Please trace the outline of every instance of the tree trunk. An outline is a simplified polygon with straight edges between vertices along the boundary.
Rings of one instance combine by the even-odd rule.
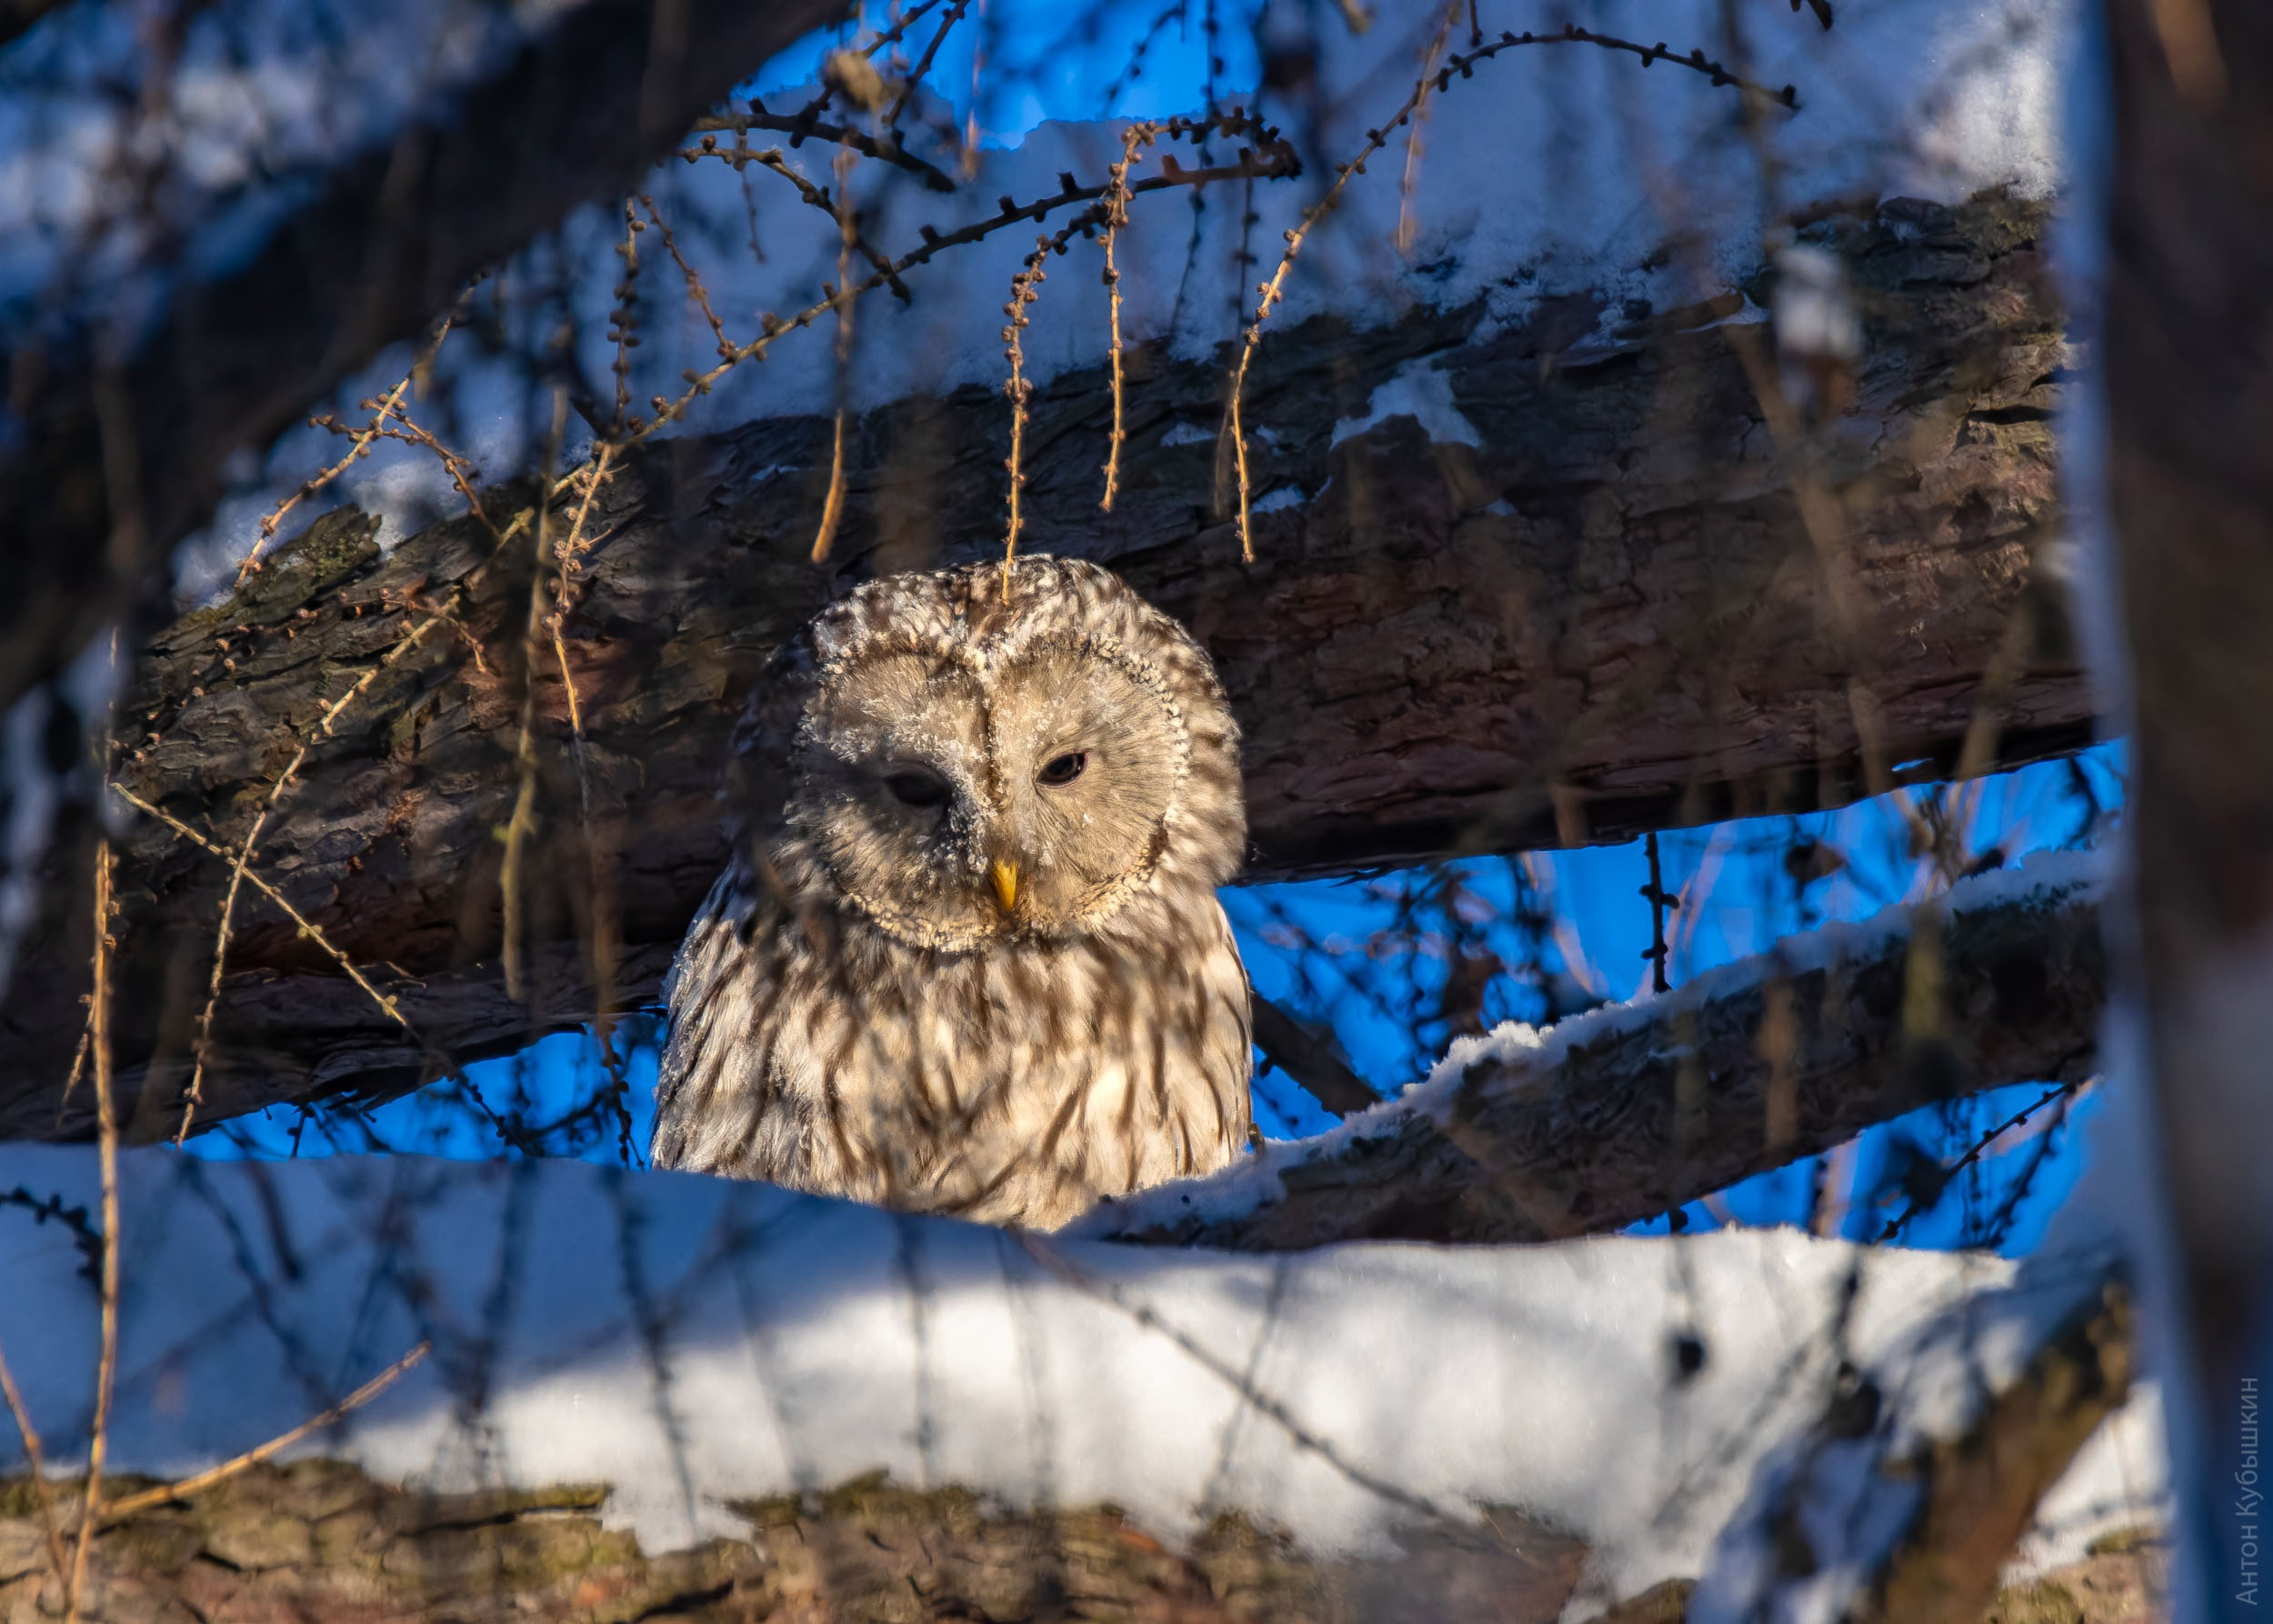
[[[306,1459],[287,1467],[257,1465],[213,1488],[108,1524],[95,1540],[81,1615],[113,1624],[200,1618],[352,1618],[373,1624],[435,1619],[617,1624],[661,1616],[706,1620],[922,1624],[982,1618],[1006,1624],[1076,1618],[1173,1619],[1189,1624],[1546,1624],[1560,1616],[1581,1575],[1587,1545],[1510,1508],[1480,1508],[1473,1524],[1415,1518],[1388,1558],[1319,1558],[1234,1512],[1220,1513],[1188,1546],[1170,1547],[1112,1507],[1011,1513],[956,1487],[916,1491],[871,1477],[805,1496],[733,1505],[749,1531],[672,1552],[643,1552],[634,1533],[602,1525],[606,1484],[442,1495],[406,1492],[344,1462]],[[1997,1572],[2042,1495],[2094,1427],[2124,1398],[2128,1368],[2128,1325],[2120,1302],[2046,1342],[2026,1374],[1960,1439],[1929,1441],[1918,1459],[1876,1463],[1888,1476],[1924,1477],[1930,1491],[1881,1579],[1876,1618],[1972,1624],[1992,1599],[2008,1610],[1989,1616],[2109,1624],[2141,1616],[2098,1605],[2108,1595],[2144,1600],[2160,1577],[2150,1546],[2094,1559],[2087,1574],[2054,1574],[2000,1597]],[[0,1480],[0,1624],[41,1624],[63,1613],[65,1595],[28,1479]],[[1695,1580],[1675,1578],[1596,1615],[1605,1624],[1679,1624]],[[1826,1442],[1854,1446],[1836,1410],[1823,1421]],[[114,1499],[145,1486],[131,1478],[105,1484]],[[2088,1579],[2079,1605],[2061,1579]],[[53,1485],[67,1509],[74,1488]]]
[[[2183,1266],[2184,1348],[2196,1379],[2173,1390],[2174,1459],[2193,1469],[2193,1499],[2181,1501],[2196,1618],[2251,1616],[2262,1596],[2257,1552],[2257,1417],[2273,1362],[2273,1094],[2266,1085],[2273,1013],[2273,673],[2266,636],[2273,613],[2273,374],[2267,362],[2267,296],[2273,264],[2273,16],[2248,0],[2193,0],[2182,6],[2114,0],[2108,11],[2113,47],[2116,134],[2106,315],[2109,455],[2107,469],[2132,690],[2137,933],[2123,965],[2144,1006],[2165,1178]]]
[[[1068,375],[1038,394],[1027,436],[1026,543],[1104,560],[1196,630],[1217,661],[1244,727],[1256,879],[1531,845],[1619,838],[1657,825],[1840,804],[1872,788],[2074,748],[2090,737],[2091,703],[2043,549],[2058,534],[2048,418],[2068,356],[2038,265],[2044,206],[1991,194],[1957,209],[1902,202],[1811,226],[1848,261],[1871,346],[1843,416],[1771,433],[1757,383],[1773,364],[1741,294],[1603,324],[1597,299],[1552,304],[1525,328],[1468,341],[1474,311],[1417,315],[1373,333],[1315,323],[1270,336],[1247,399],[1257,496],[1293,489],[1307,499],[1257,515],[1257,563],[1242,566],[1217,477],[1222,369],[1133,352],[1123,496],[1109,517],[1096,509],[1109,396],[1099,372]],[[573,698],[549,643],[536,649],[535,815],[515,911],[530,970],[524,998],[504,990],[501,877],[516,795],[534,545],[508,489],[489,503],[506,546],[471,516],[438,526],[381,556],[361,516],[334,513],[230,603],[183,617],[142,655],[120,717],[123,785],[232,850],[260,823],[254,869],[303,913],[312,935],[248,886],[236,908],[201,1118],[350,1087],[383,1092],[594,1013],[647,998],[725,850],[716,788],[747,687],[773,647],[851,577],[989,553],[999,536],[1007,408],[977,387],[873,411],[856,428],[846,519],[827,572],[805,560],[828,462],[828,418],[790,417],[655,446],[606,486],[565,634]],[[128,833],[117,1046],[146,1133],[177,1119],[229,866],[146,817]],[[53,886],[47,926],[18,971],[0,1056],[0,1132],[83,1132],[85,1098],[57,1114],[85,990],[85,925]],[[1410,416],[1337,438],[1381,383],[1410,363],[1437,366],[1481,444],[1431,444]],[[1837,594],[1799,513],[1833,515]],[[329,947],[397,1000],[407,1028],[343,977]],[[274,783],[305,742],[305,767],[261,822]]]

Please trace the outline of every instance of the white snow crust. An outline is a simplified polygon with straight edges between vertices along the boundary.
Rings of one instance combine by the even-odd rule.
[[[1018,1235],[697,1176],[619,1172],[571,1162],[476,1165],[401,1158],[213,1165],[153,1149],[124,1157],[123,1348],[112,1455],[115,1469],[178,1475],[230,1457],[304,1420],[426,1338],[436,1352],[360,1413],[297,1451],[355,1459],[383,1479],[439,1489],[600,1479],[615,1486],[606,1515],[658,1549],[737,1528],[726,1499],[822,1488],[880,1469],[907,1485],[965,1484],[1015,1507],[1115,1502],[1169,1538],[1235,1506],[1319,1552],[1387,1553],[1400,1525],[1507,1505],[1586,1539],[1593,1551],[1574,1618],[1666,1578],[1706,1572],[1720,1538],[1803,1439],[1843,1358],[1883,1386],[1887,1448],[1957,1428],[2098,1277],[2094,1268],[1857,1247],[1783,1229],[1499,1248],[1362,1243],[1276,1258],[1169,1251]],[[85,1449],[98,1331],[96,1298],[68,1232],[0,1208],[0,1340],[60,1463]],[[98,1172],[91,1149],[0,1147],[0,1185],[95,1208]],[[1673,1348],[1686,1335],[1705,1349],[1702,1368],[1681,1379]]]

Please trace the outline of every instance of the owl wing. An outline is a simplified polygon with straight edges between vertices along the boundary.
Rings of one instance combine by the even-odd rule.
[[[776,1085],[780,1058],[775,1051],[788,977],[781,945],[782,909],[768,897],[745,860],[737,859],[721,875],[695,917],[665,985],[669,1026],[658,1075],[656,1115],[649,1158],[655,1167],[767,1177],[767,1164],[779,1165],[780,1139],[799,1138],[796,1107]]]

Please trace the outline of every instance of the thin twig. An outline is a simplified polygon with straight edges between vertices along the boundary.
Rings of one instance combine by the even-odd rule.
[[[894,23],[866,45],[858,47],[863,54],[872,59],[904,38],[907,30],[936,8],[942,0],[918,0],[917,4],[910,7]]]
[[[721,150],[711,145],[716,137],[706,137],[703,147],[683,151],[677,155],[689,160],[708,156],[721,157],[739,172],[751,165],[765,168],[790,182],[806,205],[828,216],[842,227],[836,203],[830,188],[816,185],[789,164],[779,147],[756,150],[741,145]],[[855,229],[853,247],[885,276],[886,285],[903,303],[912,302],[912,295],[890,260]]]
[[[1002,307],[1007,322],[1001,331],[1010,371],[1005,387],[1013,407],[1009,454],[1006,465],[1008,470],[1007,522],[1002,578],[1004,599],[1008,600],[1016,546],[1023,523],[1021,496],[1026,476],[1022,466],[1024,437],[1031,386],[1023,376],[1023,330],[1030,324],[1024,308],[1038,299],[1037,284],[1047,277],[1043,263],[1051,250],[1051,238],[1046,235],[1037,237],[1037,246],[1026,257],[1013,279],[1010,300]]]
[[[905,169],[922,176],[930,190],[947,194],[955,189],[954,182],[939,169],[908,152],[895,134],[874,136],[848,126],[826,124],[812,116],[774,115],[755,102],[749,111],[699,118],[692,127],[695,132],[742,133],[754,128],[789,134],[793,147],[810,138],[834,143],[848,150]]]
[[[945,17],[885,114],[882,123],[886,130],[894,129],[916,89],[926,77],[941,45],[949,32],[965,15],[971,0],[955,0],[953,6]],[[914,18],[912,15],[899,25],[902,29]]]
[[[1235,109],[1205,119],[1173,119],[1161,125],[1163,136],[1183,135],[1204,129],[1217,129],[1227,135],[1254,133],[1257,145],[1234,163],[1190,170],[1166,165],[1167,172],[1129,186],[1132,195],[1248,177],[1286,179],[1300,173],[1299,158],[1274,128]],[[922,227],[923,244],[851,287],[852,297],[865,295],[951,248],[986,238],[1002,228],[1029,218],[1038,220],[1061,208],[1102,198],[1106,186],[1081,186],[1063,175],[1059,193],[1024,204],[1006,197],[1000,213],[946,234]],[[809,326],[837,308],[841,292],[835,290],[786,320],[768,311],[760,316],[761,335],[708,370],[689,378],[687,387],[675,399],[654,396],[652,420],[633,419],[625,446],[644,443],[669,424],[683,419],[695,399],[710,392],[727,373],[746,361],[766,359],[774,342],[786,334]],[[1096,226],[1100,217],[1093,208],[1078,217],[1066,232]]]
[[[648,194],[640,193],[638,201],[659,233],[666,248],[681,271],[689,296],[695,300],[714,334],[717,352],[722,356],[730,354],[733,346],[727,338],[722,323],[714,309],[701,277],[680,251],[675,237]]]
[[[851,286],[851,257],[856,235],[856,216],[851,198],[851,150],[840,147],[836,163],[836,214],[840,233],[836,278],[832,293],[836,318],[835,354],[836,372],[836,397],[830,475],[823,512],[811,553],[811,561],[817,566],[826,560],[841,520],[845,494],[845,460],[855,300],[856,296]]]
[[[2064,1100],[2097,1081],[2096,1077],[2055,1085],[2021,1109],[1979,1136],[1959,1158],[1941,1168],[1943,1182],[1936,1188],[1931,1198],[1913,1198],[1902,1215],[1887,1222],[1877,1240],[1881,1243],[1894,1238],[1916,1218],[1937,1204],[1948,1180],[1980,1158],[2004,1134],[2022,1125],[2047,1105]]]
[[[393,438],[426,447],[441,460],[459,491],[496,545],[502,547],[510,537],[488,515],[475,487],[477,469],[444,446],[436,436],[399,411],[395,416],[403,426],[401,429],[375,428],[374,432],[383,437]]]
[[[624,240],[614,250],[624,262],[623,277],[614,290],[616,303],[611,311],[608,337],[616,347],[611,368],[616,380],[613,429],[621,434],[629,424],[631,364],[628,353],[636,345],[636,305],[640,266],[636,237],[645,228],[634,211],[632,197],[626,197],[623,204],[625,226]]]
[[[241,591],[248,576],[263,569],[262,546],[275,535],[283,519],[295,506],[328,485],[358,460],[368,454],[387,418],[394,416],[404,396],[428,370],[474,290],[470,284],[450,312],[446,314],[422,353],[414,358],[412,368],[375,406],[375,415],[364,429],[349,432],[351,448],[339,461],[306,480],[260,523],[255,541],[239,565],[234,589]],[[311,418],[314,426],[337,427]],[[363,406],[372,407],[373,402],[364,401]]]
[[[1124,346],[1121,325],[1121,276],[1116,260],[1116,234],[1127,225],[1128,187],[1126,177],[1140,148],[1153,139],[1157,126],[1140,122],[1125,130],[1122,158],[1109,171],[1101,235],[1104,263],[1103,279],[1109,292],[1109,356],[1113,415],[1101,506],[1103,512],[1111,513],[1117,489],[1120,456],[1125,437],[1124,395]]]
[[[41,1439],[4,1354],[0,1351],[0,1390],[18,1430],[25,1456],[35,1497],[38,1504],[55,1571],[60,1578],[70,1567],[67,1551],[51,1488],[45,1477],[46,1469]]]
[[[138,1492],[104,1505],[101,1513],[107,1525],[165,1504],[185,1499],[244,1472],[368,1403],[429,1354],[431,1340],[423,1340],[400,1359],[325,1411],[271,1440],[207,1470],[175,1482]]]
[[[1226,431],[1233,440],[1238,490],[1238,523],[1243,561],[1253,562],[1249,468],[1242,417],[1245,384],[1269,312],[1284,296],[1285,281],[1307,236],[1337,203],[1351,176],[1363,173],[1367,161],[1384,147],[1393,131],[1409,119],[1433,86],[1439,94],[1448,89],[1452,76],[1470,77],[1476,66],[1517,46],[1584,44],[1639,55],[1645,68],[1660,59],[1709,76],[1715,85],[1732,85],[1789,107],[1797,107],[1796,91],[1788,85],[1779,93],[1737,75],[1697,49],[1685,57],[1670,52],[1662,43],[1650,46],[1570,25],[1555,34],[1503,33],[1498,41],[1451,57],[1433,74],[1424,73],[1401,105],[1383,126],[1370,130],[1357,157],[1338,166],[1334,182],[1285,234],[1287,246],[1270,279],[1256,286],[1259,298],[1252,320],[1245,331],[1231,381]]]
[[[83,1023],[83,1028],[67,1076],[65,1088],[59,1101],[55,1121],[59,1125],[79,1082],[85,1072],[90,1044],[91,1009],[90,1023]]]
[[[530,1155],[537,1150],[485,1104],[458,1063],[427,1041],[399,1008],[395,998],[381,992],[311,919],[299,911],[275,887],[257,873],[247,871],[246,878],[293,921],[300,933],[338,964],[350,979],[401,1028],[429,1062],[466,1089],[505,1142]],[[113,779],[110,788],[128,804],[165,824],[171,831],[215,857],[231,856],[224,847]]]
[[[305,739],[273,784],[249,831],[234,856],[220,918],[209,978],[208,997],[200,1017],[191,1080],[185,1096],[184,1114],[174,1139],[177,1148],[185,1142],[202,1100],[202,1086],[210,1058],[211,1032],[222,990],[227,951],[233,937],[234,914],[242,886],[268,819],[283,794],[294,781],[317,740],[332,737],[336,720],[389,667],[416,646],[430,628],[444,622],[445,617],[436,614],[411,627],[386,655],[320,715],[315,731]]]
[[[97,1111],[98,1146],[105,1243],[100,1275],[101,1307],[100,1349],[81,1522],[65,1589],[65,1624],[76,1624],[100,1500],[100,1484],[106,1454],[117,1358],[121,1241],[118,1180],[118,1129],[114,1108],[109,998],[109,961],[113,915],[113,852],[106,838],[97,844],[95,880],[92,1012],[92,1057]]]

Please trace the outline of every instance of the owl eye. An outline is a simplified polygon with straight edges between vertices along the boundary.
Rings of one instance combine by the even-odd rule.
[[[898,772],[885,778],[886,787],[897,800],[910,807],[927,808],[941,806],[948,800],[950,794],[949,787],[935,775],[920,772]]]
[[[1043,767],[1037,776],[1038,783],[1047,787],[1060,787],[1069,784],[1081,776],[1086,766],[1086,752],[1069,752],[1053,758]]]

